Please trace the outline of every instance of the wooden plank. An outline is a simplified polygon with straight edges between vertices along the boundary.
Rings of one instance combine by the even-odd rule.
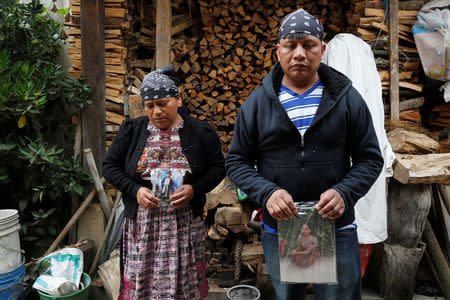
[[[410,99],[403,101],[400,102],[400,111],[411,110],[419,107],[423,105],[424,101],[424,98],[422,97],[418,97],[416,98]],[[389,107],[386,103],[384,106],[385,113],[389,113]]]
[[[406,88],[420,92],[422,92],[423,86],[420,84],[416,84],[408,82],[402,81],[401,81],[397,84],[401,87]]]
[[[173,25],[171,34],[174,35],[186,29],[199,22],[201,20],[197,18],[192,18],[186,14],[186,18],[180,22],[176,24]]]
[[[398,0],[389,0],[389,10],[390,14],[389,25],[390,56],[390,104],[391,108],[390,113],[390,120],[399,120],[399,65],[398,40]]]
[[[124,116],[110,111],[106,111],[106,121],[116,124],[121,125],[125,119],[125,117]]]
[[[394,165],[394,178],[403,183],[423,183],[427,184],[432,183],[439,183],[449,185],[450,183],[450,153],[429,154],[423,155],[400,154],[396,153],[397,162]]]
[[[397,17],[402,18],[416,18],[418,11],[416,10],[403,10],[399,11],[398,8],[398,1],[395,7],[397,11]],[[366,17],[384,17],[384,9],[368,8],[364,8],[364,13]],[[392,5],[391,1],[389,4],[391,10],[391,3]]]
[[[419,0],[410,0],[406,2],[399,2],[398,6],[400,10],[413,10],[417,11],[421,9],[422,7],[427,1]],[[369,1],[365,1],[364,3],[364,7],[367,8],[379,8],[377,9],[383,8],[384,10],[384,5],[383,1],[380,1],[378,5],[376,3]]]
[[[83,149],[91,148],[96,163],[100,165],[103,160],[105,152],[105,111],[104,107],[105,99],[105,54],[104,31],[104,0],[81,0],[81,37],[82,71],[85,78],[85,82],[92,86],[91,104],[84,107],[82,113]]]
[[[156,64],[156,68],[160,68],[170,63],[171,43],[172,16],[171,7],[171,0],[156,0],[156,51],[155,56]]]

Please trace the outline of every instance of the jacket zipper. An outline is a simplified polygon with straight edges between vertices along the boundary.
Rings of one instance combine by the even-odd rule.
[[[299,189],[299,195],[305,194],[304,193],[304,188],[306,183],[305,180],[305,175],[306,177],[305,171],[304,152],[304,145],[305,147],[304,138],[304,133],[302,136],[300,133],[301,139],[301,181]]]

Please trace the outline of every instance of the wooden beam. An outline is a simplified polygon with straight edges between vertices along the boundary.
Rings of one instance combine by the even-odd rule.
[[[94,158],[97,164],[101,164],[105,153],[105,111],[104,107],[105,99],[105,54],[104,31],[104,0],[81,0],[81,14],[80,18],[81,26],[81,43],[82,65],[82,72],[86,82],[92,86],[91,104],[85,106],[82,111],[82,123],[83,149],[91,148],[93,153]]]
[[[450,268],[440,247],[431,225],[427,220],[423,236],[424,241],[427,245],[427,250],[429,254],[434,267],[438,276],[438,278],[442,286],[442,291],[447,299],[450,297]]]
[[[191,18],[189,15],[185,14],[187,18],[178,23],[173,25],[171,34],[174,35],[186,29],[199,22],[201,20],[198,18]]]
[[[399,61],[398,40],[399,36],[398,29],[398,0],[389,0],[389,30],[390,52],[390,104],[391,108],[390,113],[390,119],[395,120],[399,119]]]
[[[424,98],[422,97],[416,97],[418,98],[413,98],[408,100],[402,101],[401,100],[399,110],[402,111],[414,109],[419,107],[423,105],[424,101]],[[387,104],[385,106],[384,104],[385,113],[389,113],[389,108]]]
[[[171,4],[171,0],[156,0],[156,51],[155,55],[156,63],[156,68],[162,67],[170,63],[171,43],[172,17]]]

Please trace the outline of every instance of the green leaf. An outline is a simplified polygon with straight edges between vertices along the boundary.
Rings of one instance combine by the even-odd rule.
[[[59,9],[55,12],[58,14],[60,14],[67,15],[71,9],[71,7],[68,7],[64,9]]]
[[[19,126],[17,127],[22,128],[26,125],[27,121],[26,117],[27,116],[23,115],[19,118],[18,125]]]
[[[53,208],[51,209],[46,213],[42,215],[42,218],[46,218],[52,214],[56,209],[57,208]]]
[[[9,151],[13,149],[17,146],[17,144],[7,143],[0,143],[0,151]]]
[[[24,211],[26,207],[28,204],[29,199],[25,198],[21,198],[23,199],[20,199],[19,203],[19,207],[20,211]]]
[[[22,241],[29,242],[35,241],[39,238],[38,237],[32,236],[26,236],[22,238]]]
[[[73,191],[77,193],[78,195],[82,195],[83,191],[83,187],[82,186],[78,184],[74,184],[73,189]]]
[[[56,236],[57,232],[56,228],[53,226],[49,226],[48,231],[50,234],[50,235],[55,236]]]

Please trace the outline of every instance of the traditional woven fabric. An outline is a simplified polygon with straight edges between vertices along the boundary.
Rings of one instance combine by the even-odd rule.
[[[322,41],[323,37],[323,27],[320,21],[316,18],[307,12],[303,9],[299,9],[285,17],[279,29],[278,34],[278,38],[281,39],[285,38],[288,34],[293,33],[304,33],[309,35],[313,35]]]
[[[182,120],[178,126],[169,130],[161,130],[152,123],[150,121],[147,128],[150,133],[140,159],[137,165],[136,171],[140,174],[141,178],[146,180],[150,180],[150,173],[152,169],[159,168],[166,168],[170,163],[170,168],[183,169],[189,169],[189,165],[187,160],[182,151],[180,144],[180,138],[178,132],[178,130],[184,126],[184,122]]]
[[[187,299],[201,299],[206,297],[208,289],[206,277],[206,266],[204,258],[205,248],[204,243],[205,231],[201,218],[194,218],[190,206],[186,205],[182,208],[176,209],[170,206],[159,207],[148,210],[139,206],[135,220],[126,218],[124,223],[123,242],[124,271],[122,281],[122,291],[119,299]],[[150,133],[144,152],[138,165],[138,171],[143,171],[142,176],[145,177],[151,167],[162,166],[172,168],[190,169],[181,149],[178,130],[183,124],[169,131],[160,131],[149,122]]]
[[[305,132],[312,122],[321,100],[323,88],[323,85],[320,80],[316,84],[302,95],[300,95],[291,90],[282,84],[279,91],[278,97],[281,103],[285,109],[289,117],[299,131],[302,136],[303,136]]]

